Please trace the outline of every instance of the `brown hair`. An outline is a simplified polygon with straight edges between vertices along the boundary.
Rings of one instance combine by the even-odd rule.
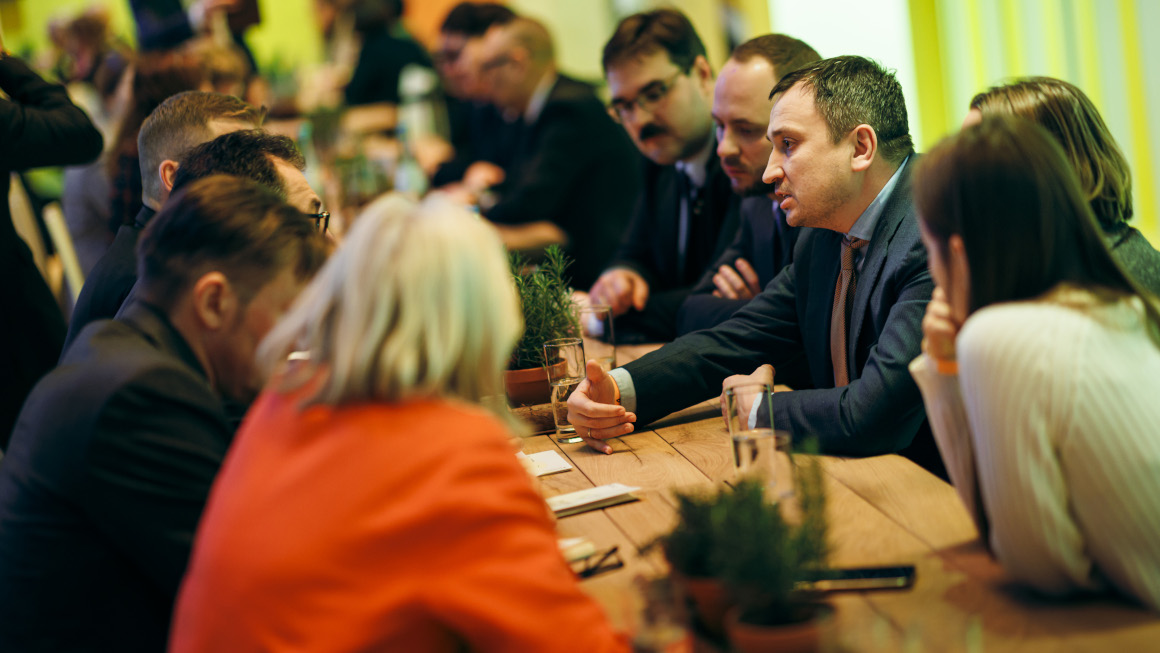
[[[173,180],[173,192],[199,179],[218,174],[226,174],[253,180],[272,190],[285,202],[289,192],[271,157],[282,160],[301,171],[305,169],[306,162],[293,140],[285,136],[272,134],[259,130],[240,130],[219,136],[213,140],[194,146],[181,159]]]
[[[770,92],[770,99],[789,90],[798,83],[814,93],[814,107],[826,123],[835,144],[861,124],[867,124],[876,132],[883,159],[898,165],[915,150],[909,133],[908,118],[902,89],[894,74],[870,59],[857,56],[841,56],[819,61],[785,74]]]
[[[1103,241],[1090,207],[1080,192],[1080,185],[1060,146],[1047,130],[1025,119],[1013,116],[994,116],[945,139],[919,161],[913,184],[916,207],[924,227],[937,243],[945,261],[950,235],[961,236],[970,264],[970,308],[972,312],[990,304],[1036,298],[1064,281],[1085,288],[1110,299],[1134,294],[1143,298],[1153,340],[1160,344],[1160,313],[1155,298],[1139,286],[1117,263]]]
[[[671,61],[685,73],[689,72],[698,56],[704,57],[706,53],[703,43],[688,19],[683,13],[674,9],[658,9],[653,11],[631,15],[622,20],[603,49],[602,64],[606,75],[611,68],[628,59],[652,54],[659,51],[667,53]]]
[[[186,91],[170,96],[162,102],[150,113],[141,126],[137,139],[142,179],[143,196],[157,199],[161,196],[160,180],[157,172],[162,160],[178,160],[194,146],[210,139],[209,123],[216,120],[236,121],[259,127],[265,115],[265,109],[257,109],[234,96],[201,91]]]
[[[1100,222],[1109,226],[1132,218],[1131,173],[1127,161],[1095,106],[1080,88],[1062,80],[1046,77],[1027,77],[993,87],[971,99],[970,108],[979,110],[985,116],[1000,114],[1018,115],[1036,121],[1054,136],[1078,175],[1082,190]]]
[[[736,47],[729,57],[740,63],[744,63],[754,58],[761,58],[769,62],[778,78],[801,67],[821,59],[820,55],[810,46],[801,40],[782,34],[766,34],[752,39]]]
[[[137,247],[139,283],[146,299],[168,311],[201,276],[212,270],[219,270],[229,279],[243,303],[248,303],[253,296],[284,269],[291,268],[299,279],[309,278],[320,268],[326,258],[328,247],[325,237],[316,231],[314,221],[285,203],[272,191],[253,181],[225,175],[214,175],[193,182],[170,198],[163,209],[145,228]]]

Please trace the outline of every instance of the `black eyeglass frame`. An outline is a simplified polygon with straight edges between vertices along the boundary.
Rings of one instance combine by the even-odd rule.
[[[326,233],[328,228],[331,215],[329,211],[322,210],[317,213],[309,214],[305,215],[315,221],[316,230],[321,233]]]
[[[630,99],[613,99],[607,108],[609,114],[617,123],[622,123],[630,117],[630,112],[639,109],[651,112],[665,99],[674,87],[678,78],[689,73],[689,71],[679,69],[666,79],[654,80],[648,84],[634,97]]]

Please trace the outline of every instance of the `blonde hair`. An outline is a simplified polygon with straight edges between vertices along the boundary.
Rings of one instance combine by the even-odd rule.
[[[311,365],[326,373],[309,401],[332,405],[365,401],[395,402],[420,397],[451,397],[482,405],[503,395],[502,372],[523,326],[502,242],[493,228],[477,216],[447,201],[432,197],[418,205],[397,195],[388,195],[369,206],[359,217],[344,242],[258,349],[259,362],[268,374],[280,366],[292,350],[308,350]]]

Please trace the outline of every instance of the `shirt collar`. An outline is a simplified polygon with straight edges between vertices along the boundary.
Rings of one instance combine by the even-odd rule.
[[[523,115],[523,120],[530,125],[536,122],[543,109],[546,104],[548,97],[559,76],[554,72],[549,71],[541,79],[533,93],[529,101],[528,106]]]
[[[678,170],[687,176],[694,187],[699,188],[704,186],[707,176],[707,167],[710,157],[714,154],[715,146],[715,139],[709,138],[704,148],[692,157],[684,160],[678,161],[675,165]]]
[[[875,229],[878,220],[886,203],[890,197],[900,178],[902,171],[907,164],[910,157],[908,156],[856,221],[847,234],[848,236],[869,241]]]

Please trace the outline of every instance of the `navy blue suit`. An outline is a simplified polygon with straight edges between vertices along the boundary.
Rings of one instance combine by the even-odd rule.
[[[906,365],[920,353],[921,321],[934,288],[912,203],[910,176],[915,161],[913,156],[881,213],[866,251],[853,300],[848,341],[851,383],[834,389],[829,333],[834,291],[839,271],[842,234],[828,230],[802,229],[793,263],[781,271],[761,293],[731,319],[712,329],[692,333],[624,367],[632,375],[636,391],[638,418],[643,424],[718,394],[725,376],[752,372],[759,364],[770,363],[776,368],[804,354],[814,389],[775,394],[773,409],[774,428],[789,430],[796,439],[818,435],[824,453],[846,455],[873,455],[900,451],[933,471],[942,471],[926,422],[922,399]]]

